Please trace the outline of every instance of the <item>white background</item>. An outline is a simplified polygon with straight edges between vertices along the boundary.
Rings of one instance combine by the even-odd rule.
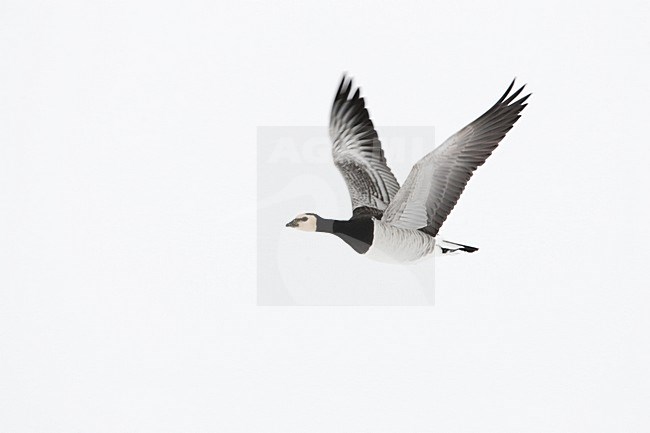
[[[15,2],[0,3],[0,428],[9,432],[635,432],[650,430],[650,322],[648,170],[649,3],[620,1],[580,6],[549,0],[530,7],[518,2],[271,3],[161,2]],[[480,246],[480,253],[438,261],[435,308],[261,308],[255,306],[255,142],[257,125],[318,125],[326,122],[333,91],[343,69],[351,72],[362,86],[377,125],[434,125],[440,141],[487,109],[515,74],[535,92],[524,115],[485,166],[479,170],[443,229],[446,236]]]

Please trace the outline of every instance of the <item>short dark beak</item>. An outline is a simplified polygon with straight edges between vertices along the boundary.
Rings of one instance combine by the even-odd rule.
[[[293,220],[286,224],[286,227],[297,227],[298,225],[298,223],[296,219]]]

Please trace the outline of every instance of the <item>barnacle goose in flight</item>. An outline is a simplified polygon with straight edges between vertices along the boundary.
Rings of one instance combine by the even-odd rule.
[[[353,215],[348,221],[323,218],[314,213],[302,213],[285,225],[304,231],[332,233],[350,245],[356,252],[377,260],[391,262],[412,262],[433,253],[446,254],[458,251],[475,252],[477,248],[442,240],[437,236],[440,228],[455,205],[474,171],[483,164],[518,119],[530,94],[517,99],[525,86],[513,92],[514,80],[500,99],[482,115],[459,131],[416,163],[401,188],[387,164],[379,139],[358,88],[353,92],[352,80],[344,75],[332,105],[329,130],[334,163],[344,177],[351,197]]]

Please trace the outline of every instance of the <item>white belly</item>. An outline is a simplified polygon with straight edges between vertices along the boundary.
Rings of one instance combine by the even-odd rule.
[[[373,220],[374,224],[373,243],[365,255],[371,259],[383,262],[396,263],[411,262],[422,258],[433,252],[436,245],[435,238],[420,231],[415,229],[407,229],[397,228],[377,220]]]

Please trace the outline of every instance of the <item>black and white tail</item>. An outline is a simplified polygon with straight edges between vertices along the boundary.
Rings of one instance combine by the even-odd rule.
[[[440,239],[436,239],[436,254],[449,255],[459,252],[465,252],[472,253],[479,250],[478,248],[451,242]]]

